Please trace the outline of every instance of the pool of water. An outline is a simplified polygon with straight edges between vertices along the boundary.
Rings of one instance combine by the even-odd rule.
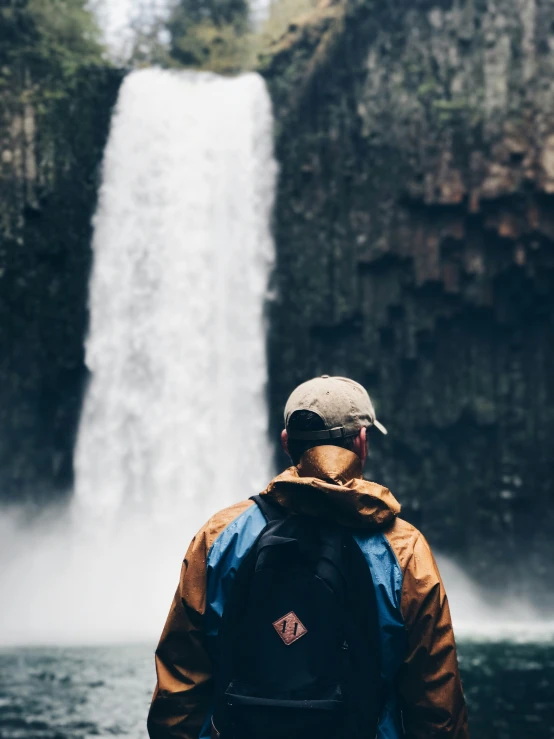
[[[103,647],[13,648],[0,650],[0,739],[82,739],[101,736],[147,738],[145,720],[154,684],[153,649],[144,645]],[[459,644],[459,656],[469,708],[472,739],[554,739],[554,643],[539,644],[504,642],[497,643],[464,641]]]

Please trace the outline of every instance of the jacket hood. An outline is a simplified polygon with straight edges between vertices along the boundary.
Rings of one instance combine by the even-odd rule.
[[[327,445],[309,449],[302,457],[298,465],[289,468],[275,478],[263,492],[281,505],[295,512],[315,516],[336,522],[347,527],[377,530],[388,527],[400,511],[400,505],[387,488],[362,478],[362,466],[360,458],[351,451],[338,447]]]

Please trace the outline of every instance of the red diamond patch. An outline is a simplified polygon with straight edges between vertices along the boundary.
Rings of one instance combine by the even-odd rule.
[[[272,624],[280,638],[281,638],[285,645],[290,645],[306,634],[307,630],[300,620],[292,610],[291,612],[278,619]]]

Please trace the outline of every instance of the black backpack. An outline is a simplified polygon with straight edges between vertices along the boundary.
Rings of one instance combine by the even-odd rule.
[[[266,496],[254,496],[254,500],[266,517],[267,524],[239,568],[224,611],[219,638],[219,656],[215,671],[215,694],[212,736],[225,739],[374,739],[383,702],[379,649],[379,633],[375,589],[367,563],[351,532],[336,525],[302,515],[291,515]]]

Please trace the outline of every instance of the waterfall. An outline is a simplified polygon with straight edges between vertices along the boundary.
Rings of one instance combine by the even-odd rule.
[[[131,73],[123,82],[106,149],[93,238],[94,263],[90,283],[90,326],[85,359],[91,373],[75,453],[76,488],[70,515],[39,524],[24,536],[11,525],[1,532],[14,562],[2,576],[2,592],[10,595],[1,623],[3,642],[115,641],[145,638],[153,642],[161,631],[186,549],[198,526],[219,509],[262,490],[273,476],[266,396],[267,380],[264,309],[274,252],[269,226],[276,178],[270,101],[262,77],[250,73],[231,80],[209,74],[151,69]]]
[[[90,287],[91,323],[85,358],[92,377],[81,420],[75,460],[77,499],[97,516],[121,511],[126,515],[146,511],[159,522],[190,516],[191,507],[209,512],[263,489],[269,480],[271,454],[267,435],[265,335],[263,309],[274,249],[268,225],[272,206],[276,166],[272,157],[272,118],[269,98],[261,77],[251,74],[234,79],[196,73],[175,73],[153,69],[130,74],[123,83],[106,150],[93,244],[94,265]]]

